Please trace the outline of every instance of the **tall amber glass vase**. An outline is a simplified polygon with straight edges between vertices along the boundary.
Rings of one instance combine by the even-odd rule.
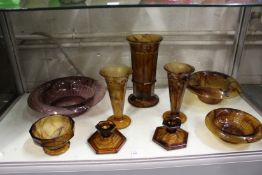
[[[163,115],[164,118],[170,117],[172,118],[176,118],[178,117],[181,121],[183,123],[185,122],[187,118],[185,114],[184,113],[180,111],[181,106],[185,90],[188,80],[191,74],[195,70],[193,66],[187,64],[172,62],[174,63],[169,63],[164,66],[164,68],[167,72],[168,80],[169,93],[170,99],[171,111],[166,111]]]
[[[112,121],[116,126],[119,129],[125,128],[130,125],[131,121],[130,117],[126,115],[123,115],[124,103],[125,99],[126,85],[129,76],[132,72],[131,68],[123,65],[108,65],[100,70],[100,75],[101,75],[105,78],[107,85],[111,102],[111,103],[113,110],[113,115],[108,118],[108,120]]]
[[[150,107],[156,105],[159,101],[158,96],[154,94],[154,90],[156,79],[156,71],[159,45],[163,38],[159,35],[151,34],[135,34],[127,36],[127,39],[130,45],[132,66],[133,72],[132,76],[133,88],[133,93],[129,96],[128,100],[133,106],[140,107]]]

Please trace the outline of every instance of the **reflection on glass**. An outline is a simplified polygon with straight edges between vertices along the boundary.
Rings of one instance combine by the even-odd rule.
[[[1,27],[0,30],[0,57],[1,61],[0,66],[0,110],[0,117],[3,117],[3,115],[1,115],[6,109],[13,101],[18,95],[17,89],[13,68],[11,63],[11,59],[9,58],[9,54],[8,54],[6,41],[4,35],[5,37],[5,33],[3,33]]]
[[[0,3],[0,9],[5,10],[14,10],[37,9],[43,9],[56,8],[60,9],[75,8],[86,8],[105,7],[103,8],[112,7],[137,7],[141,6],[145,7],[156,6],[166,6],[170,7],[175,6],[243,6],[258,5],[262,5],[261,0],[140,0],[120,0],[116,1],[108,0],[2,0]]]

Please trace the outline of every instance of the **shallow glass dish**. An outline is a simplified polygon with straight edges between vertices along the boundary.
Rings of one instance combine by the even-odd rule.
[[[201,101],[208,104],[216,104],[220,103],[223,99],[230,98],[232,98],[239,95],[240,93],[240,86],[238,82],[232,77],[228,75],[222,73],[211,71],[198,71],[200,72],[193,73],[190,78],[188,84],[187,88],[192,92],[196,94]]]
[[[74,122],[72,118],[68,116],[58,115],[51,115],[42,118],[36,121],[31,127],[29,131],[30,134],[33,140],[36,144],[41,146],[46,154],[51,155],[59,155],[66,152],[69,149],[70,145],[70,141],[69,141],[74,135]]]
[[[208,129],[216,136],[227,142],[236,144],[239,143],[250,143],[255,142],[261,139],[262,137],[262,126],[260,121],[253,116],[243,111],[237,109],[229,108],[218,108],[208,113],[205,119],[205,123]]]
[[[53,114],[67,115],[73,117],[77,116],[85,112],[98,103],[104,97],[106,88],[95,80],[87,77],[73,76],[69,76],[71,77],[60,78],[47,82],[39,86],[33,90],[28,99],[28,103],[29,107],[38,112],[50,115]]]

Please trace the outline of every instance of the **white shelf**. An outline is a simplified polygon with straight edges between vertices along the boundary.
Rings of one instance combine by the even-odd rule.
[[[28,94],[23,95],[6,115],[0,123],[0,173],[16,171],[25,172],[30,169],[33,173],[36,166],[38,171],[49,171],[45,167],[47,164],[50,171],[67,171],[68,168],[78,170],[82,169],[99,170],[108,169],[106,170],[141,168],[147,168],[153,166],[157,167],[193,165],[245,161],[250,161],[261,160],[262,156],[262,141],[250,144],[244,144],[238,145],[226,143],[215,137],[206,127],[204,121],[206,114],[213,109],[221,107],[229,107],[239,109],[247,112],[253,115],[261,121],[261,116],[247,103],[240,96],[229,100],[225,100],[221,103],[217,105],[208,105],[199,101],[195,95],[188,91],[185,94],[181,110],[187,115],[188,119],[186,123],[182,125],[183,129],[189,132],[188,143],[186,148],[178,150],[167,151],[152,141],[152,137],[156,127],[162,125],[162,113],[170,109],[168,89],[155,89],[160,98],[159,104],[154,107],[148,108],[137,108],[133,107],[126,101],[124,109],[124,113],[128,115],[132,118],[132,124],[127,128],[120,131],[127,137],[127,141],[122,148],[117,154],[100,155],[96,155],[93,150],[87,143],[87,138],[96,130],[95,126],[99,121],[104,120],[112,114],[112,110],[108,94],[106,94],[103,100],[89,111],[81,116],[74,118],[75,122],[75,135],[71,140],[71,145],[69,150],[65,153],[59,156],[49,156],[44,153],[41,147],[34,144],[28,131],[33,122],[43,115],[32,111],[27,105]],[[126,97],[133,91],[127,90]]]

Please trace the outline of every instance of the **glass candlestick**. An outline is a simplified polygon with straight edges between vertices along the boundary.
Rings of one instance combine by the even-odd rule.
[[[100,70],[100,75],[101,75],[105,78],[107,85],[112,106],[114,114],[107,119],[111,121],[117,125],[115,126],[119,129],[125,128],[130,125],[131,121],[130,117],[126,115],[123,115],[124,101],[125,99],[126,85],[129,76],[132,72],[131,68],[126,66],[120,65],[110,65],[105,67]]]
[[[131,57],[133,73],[132,77],[133,87],[133,94],[130,95],[128,99],[129,103],[137,107],[150,107],[156,105],[159,101],[158,96],[154,94],[154,90],[156,79],[156,72],[158,52],[159,45],[163,38],[159,35],[149,34],[135,34],[127,36],[127,39],[130,45],[131,53]]]
[[[119,151],[125,142],[126,141],[126,137],[119,132],[116,128],[115,124],[113,122],[109,121],[100,121],[96,126],[97,130],[95,133],[91,135],[91,136],[88,140],[88,142],[97,154],[101,154],[116,153]]]
[[[159,127],[156,128],[153,138],[153,141],[158,144],[162,147],[167,150],[171,150],[183,148],[187,146],[188,132],[180,128],[181,124],[181,120],[178,118],[170,117],[163,119],[163,126]]]
[[[189,78],[191,74],[195,70],[193,66],[187,64],[172,62],[174,63],[169,63],[164,66],[164,68],[167,72],[170,101],[171,109],[170,111],[166,111],[163,115],[164,118],[171,117],[179,118],[183,124],[185,122],[187,118],[185,114],[180,111],[182,101],[187,83]]]

